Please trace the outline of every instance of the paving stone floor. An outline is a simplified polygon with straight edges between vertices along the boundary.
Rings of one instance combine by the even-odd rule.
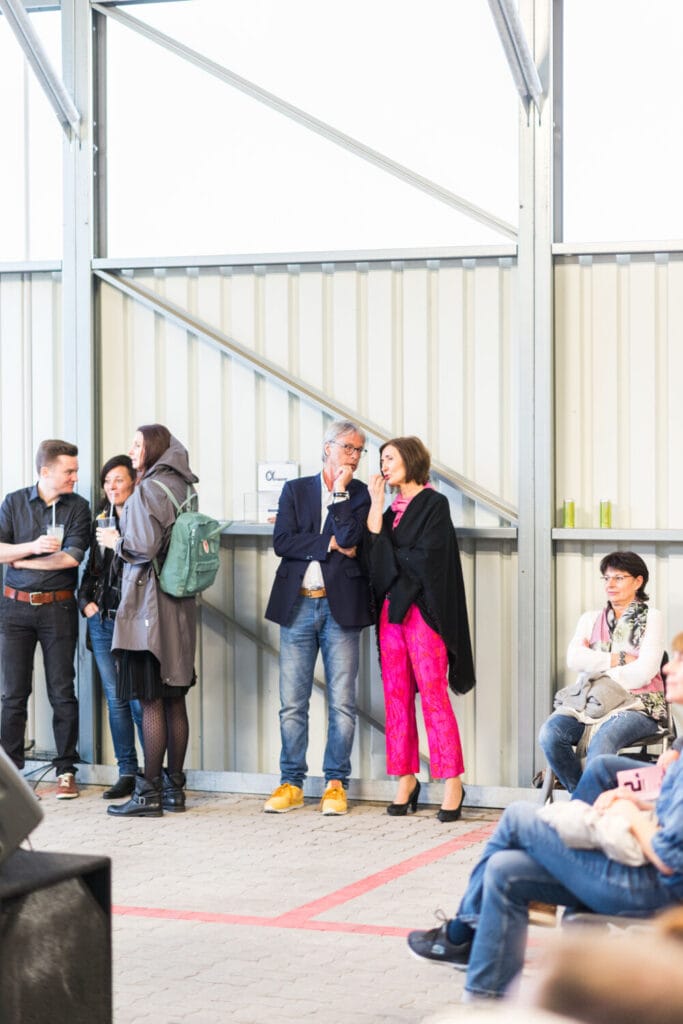
[[[110,856],[112,864],[114,1024],[277,1024],[323,1020],[329,1024],[419,1024],[459,1004],[464,976],[448,968],[421,963],[409,955],[404,936],[413,927],[431,927],[436,909],[452,911],[499,812],[466,808],[461,821],[445,826],[435,818],[435,808],[425,808],[406,818],[390,818],[378,804],[356,803],[344,817],[322,817],[313,801],[298,811],[277,815],[262,813],[263,797],[210,793],[190,793],[187,814],[166,814],[160,819],[117,819],[107,815],[101,786],[84,786],[79,800],[55,801],[51,782],[39,786],[45,818],[30,837],[34,849]]]

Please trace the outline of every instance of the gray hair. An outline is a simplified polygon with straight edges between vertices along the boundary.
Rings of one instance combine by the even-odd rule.
[[[357,433],[362,437],[363,446],[366,440],[365,431],[356,424],[347,420],[336,420],[331,422],[326,431],[323,439],[322,448],[322,460],[324,463],[327,457],[325,449],[326,445],[335,442],[340,437],[350,433]]]

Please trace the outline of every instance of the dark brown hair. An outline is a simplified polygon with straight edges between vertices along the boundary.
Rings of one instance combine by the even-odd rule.
[[[429,476],[431,461],[430,452],[416,435],[406,437],[398,437],[385,442],[380,448],[380,461],[383,450],[389,445],[393,446],[399,453],[405,466],[406,482],[415,482],[421,485],[426,485],[429,481]]]
[[[634,578],[640,576],[644,580],[636,593],[636,598],[641,601],[645,601],[649,599],[645,589],[649,579],[649,570],[641,557],[632,551],[616,551],[604,556],[600,563],[600,573],[604,574],[606,569],[609,568],[626,573]]]
[[[103,490],[106,477],[115,468],[120,466],[127,471],[133,484],[136,482],[136,473],[129,455],[121,454],[112,457],[105,462],[100,471],[100,483]],[[100,510],[107,508],[109,504],[108,500],[104,494],[99,505]]]
[[[62,455],[70,457],[74,457],[78,455],[78,447],[71,443],[58,439],[45,439],[39,445],[36,454],[36,467],[39,474],[42,467],[50,466]]]
[[[158,461],[170,445],[171,435],[167,427],[161,424],[157,423],[139,426],[136,431],[143,435],[143,463],[138,470],[138,476],[145,472]]]

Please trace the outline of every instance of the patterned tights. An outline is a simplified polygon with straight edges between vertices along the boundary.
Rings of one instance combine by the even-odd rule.
[[[141,700],[142,712],[142,728],[144,740],[145,777],[150,783],[161,776],[164,754],[168,752],[167,765],[169,773],[182,772],[189,736],[189,726],[185,696],[177,697],[167,697],[150,700]]]

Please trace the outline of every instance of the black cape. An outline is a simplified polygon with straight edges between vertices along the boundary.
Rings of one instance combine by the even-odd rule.
[[[396,529],[392,527],[395,514],[390,507],[384,512],[382,533],[367,535],[367,558],[372,591],[378,620],[384,599],[389,601],[389,622],[401,623],[411,605],[416,604],[426,623],[441,636],[447,648],[449,665],[449,686],[455,693],[465,694],[476,684],[460,555],[446,496],[426,487],[410,501]]]

